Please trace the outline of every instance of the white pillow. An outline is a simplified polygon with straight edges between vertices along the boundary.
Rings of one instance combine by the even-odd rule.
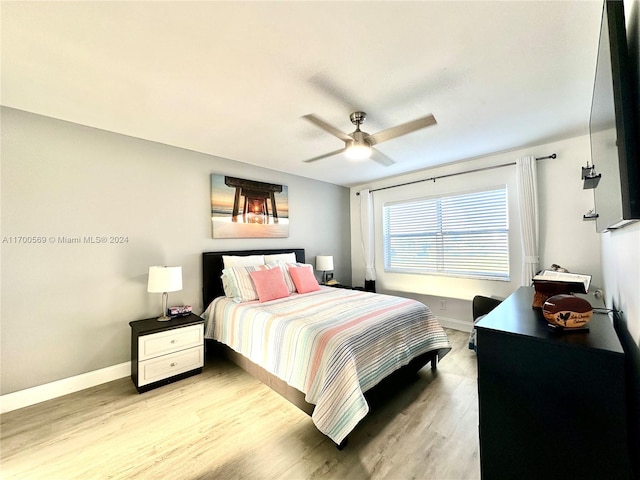
[[[223,255],[223,264],[225,269],[234,267],[239,266],[254,266],[263,265],[266,263],[263,255],[233,256]]]
[[[314,268],[312,264],[301,263],[297,262],[295,262],[287,264],[290,265],[294,267],[306,267],[314,271]]]
[[[264,260],[265,264],[272,263],[276,261],[281,261],[285,263],[293,263],[297,262],[295,252],[290,253],[276,254],[270,254],[264,255]]]

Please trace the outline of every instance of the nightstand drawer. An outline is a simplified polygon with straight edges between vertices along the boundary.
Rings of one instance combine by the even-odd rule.
[[[199,368],[204,365],[204,347],[201,345],[197,347],[189,349],[140,362],[139,369],[138,386],[142,386],[167,378]]]
[[[138,360],[140,361],[166,354],[175,352],[189,348],[203,345],[203,334],[204,328],[203,324],[199,324],[180,328],[173,329],[153,334],[140,336],[138,339]]]

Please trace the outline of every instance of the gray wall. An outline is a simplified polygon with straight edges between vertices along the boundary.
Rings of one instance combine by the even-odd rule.
[[[349,192],[346,188],[104,131],[2,107],[1,314],[1,395],[129,361],[129,321],[158,315],[160,308],[160,295],[145,292],[149,265],[182,265],[184,290],[170,294],[170,304],[190,304],[198,314],[202,312],[200,254],[204,251],[233,249],[305,247],[308,261],[313,263],[317,254],[334,255],[335,277],[346,280],[351,276],[350,246]],[[282,239],[211,239],[209,176],[212,172],[289,185],[290,236]],[[58,237],[111,236],[126,236],[126,244],[63,244]],[[22,236],[42,236],[47,243],[19,243]]]

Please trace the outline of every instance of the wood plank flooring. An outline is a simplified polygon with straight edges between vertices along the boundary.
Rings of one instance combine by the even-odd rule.
[[[138,395],[130,379],[126,378],[1,415],[0,475],[2,479],[281,479],[479,479],[478,417],[475,354],[467,348],[468,333],[446,329],[454,349],[440,363],[435,374],[427,365],[412,382],[387,387],[392,395],[379,394],[372,398],[372,410],[351,435],[347,447],[340,452],[331,441],[317,430],[309,417],[233,364],[223,361],[208,362],[202,374]]]

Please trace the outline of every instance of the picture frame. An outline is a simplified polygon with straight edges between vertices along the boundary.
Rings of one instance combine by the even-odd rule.
[[[271,183],[219,174],[211,174],[210,178],[211,192],[211,208],[212,238],[281,238],[289,236],[289,212],[288,189],[286,185]]]

